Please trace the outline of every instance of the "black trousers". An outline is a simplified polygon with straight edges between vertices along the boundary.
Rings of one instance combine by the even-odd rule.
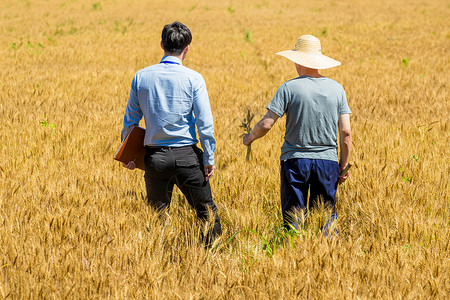
[[[146,147],[145,164],[145,180],[149,204],[159,212],[170,207],[172,193],[175,183],[185,196],[188,202],[195,210],[199,219],[207,222],[208,216],[208,210],[213,212],[215,221],[213,226],[205,237],[208,243],[215,237],[222,233],[220,221],[217,213],[217,209],[212,197],[211,189],[209,181],[205,181],[205,176],[203,162],[203,153],[197,146],[176,147]]]

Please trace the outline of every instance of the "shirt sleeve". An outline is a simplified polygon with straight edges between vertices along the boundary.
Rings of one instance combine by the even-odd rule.
[[[123,128],[121,134],[121,138],[122,142],[127,135],[132,125],[138,125],[143,115],[138,101],[137,92],[137,76],[135,76],[132,82],[131,87],[129,98],[126,108],[123,124]]]
[[[214,131],[213,118],[208,95],[205,82],[201,74],[198,82],[194,90],[193,105],[194,114],[196,119],[196,124],[198,131],[201,145],[204,152],[203,157],[203,161],[204,165],[215,165],[214,157],[214,153],[216,149],[216,141],[214,137]]]
[[[266,108],[272,111],[280,117],[282,117],[285,113],[287,111],[287,107],[290,99],[290,93],[285,83],[279,87],[272,100]]]
[[[342,88],[342,91],[339,103],[339,114],[351,114],[351,111],[348,105],[345,91]]]

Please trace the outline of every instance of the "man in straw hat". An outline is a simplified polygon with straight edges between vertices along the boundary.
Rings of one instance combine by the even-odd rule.
[[[335,209],[337,185],[342,183],[348,178],[349,174],[339,175],[348,166],[351,143],[350,110],[347,103],[345,91],[341,85],[335,81],[319,74],[319,69],[325,69],[337,66],[342,63],[322,54],[320,40],[311,35],[303,35],[298,39],[295,49],[276,53],[294,62],[296,70],[299,76],[282,84],[267,107],[268,111],[251,132],[243,137],[243,144],[248,146],[257,139],[264,136],[272,127],[278,118],[286,114],[286,127],[284,143],[281,149],[281,202],[283,218],[286,227],[297,229],[303,224],[304,215],[299,219],[294,216],[293,212],[297,210],[305,213],[310,209],[318,206],[321,200],[331,211],[330,218],[324,228],[325,235],[332,220],[338,219]],[[337,127],[339,131],[340,159],[337,153]],[[308,201],[308,189],[311,195]]]

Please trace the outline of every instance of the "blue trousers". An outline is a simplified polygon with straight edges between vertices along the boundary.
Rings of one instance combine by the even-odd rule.
[[[299,220],[295,220],[292,216],[293,211],[298,210],[306,214],[309,209],[316,208],[321,204],[319,201],[323,202],[326,208],[331,209],[331,218],[324,227],[324,233],[327,234],[328,228],[332,221],[338,218],[335,209],[336,199],[336,194],[339,176],[339,164],[335,161],[316,159],[289,159],[285,161],[281,161],[281,204],[284,223],[288,227],[293,227],[297,229]],[[308,191],[309,189],[310,195],[308,200]]]

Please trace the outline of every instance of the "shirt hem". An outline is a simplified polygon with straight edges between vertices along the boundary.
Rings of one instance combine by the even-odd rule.
[[[332,161],[339,162],[337,155],[327,155],[319,154],[307,153],[303,153],[295,152],[297,153],[287,154],[283,154],[280,156],[280,160],[284,161],[290,159],[296,158],[315,159],[328,160]]]

